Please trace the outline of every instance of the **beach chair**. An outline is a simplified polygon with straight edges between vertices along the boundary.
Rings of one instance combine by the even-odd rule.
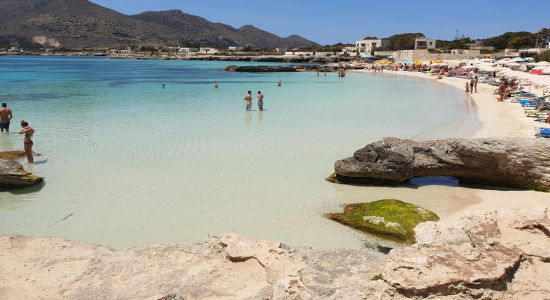
[[[547,112],[539,112],[539,113],[536,117],[535,121],[540,122],[546,122],[548,119],[549,113]]]
[[[550,128],[536,128],[536,136],[540,138],[550,138]]]

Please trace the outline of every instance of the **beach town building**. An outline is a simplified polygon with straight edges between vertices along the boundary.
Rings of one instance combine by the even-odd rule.
[[[339,55],[343,55],[356,56],[358,52],[356,47],[345,47],[340,51]]]
[[[490,51],[494,51],[495,48],[492,46],[484,46],[482,41],[476,41],[476,42],[468,44],[469,49],[472,50]]]
[[[380,39],[368,39],[366,40],[361,40],[356,42],[356,49],[357,53],[361,55],[366,55],[364,54],[370,55],[374,50],[382,47],[382,40]]]
[[[230,52],[234,52],[243,51],[244,48],[242,47],[234,46],[230,46],[229,48],[228,46],[228,51]]]
[[[427,50],[405,50],[397,51],[393,52],[393,58],[398,61],[415,61],[438,60],[467,60],[479,58],[481,55],[480,50],[468,50],[456,49],[449,52],[443,52],[439,53],[435,52],[431,52]]]
[[[415,39],[415,50],[432,50],[436,49],[436,40],[423,37],[419,37]]]
[[[181,47],[183,48],[179,48],[178,52],[182,54],[188,55],[192,55],[199,52],[200,50],[199,48],[187,47]]]

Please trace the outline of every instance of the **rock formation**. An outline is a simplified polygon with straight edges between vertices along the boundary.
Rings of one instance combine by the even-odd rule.
[[[68,241],[54,238],[32,238],[0,236],[0,294],[7,299],[174,299],[406,299],[511,299],[550,299],[550,218],[548,206],[518,211],[480,212],[464,216],[458,225],[436,222],[421,223],[416,230],[418,244],[392,250],[388,256],[363,250],[343,250],[319,251],[303,248],[294,249],[276,242],[260,241],[232,234],[221,237],[212,237],[203,243],[184,245],[164,245],[152,247],[116,250],[101,246]]]
[[[422,223],[416,228],[418,243],[411,247],[393,250],[389,255],[390,261],[381,276],[401,295],[412,297],[425,297],[429,295],[447,296],[460,295],[467,299],[550,299],[550,220],[549,207],[517,211],[506,210],[497,212],[470,214],[462,218],[460,224],[452,226],[439,222]]]
[[[10,160],[6,160],[0,159],[0,188],[18,188],[31,186],[43,181],[43,178],[34,175],[24,170],[23,166],[19,163],[15,161]]]
[[[550,191],[550,141],[539,139],[519,139],[509,140],[487,139],[451,139],[434,141],[420,142],[395,138],[386,138],[381,141],[370,144],[355,153],[353,157],[335,162],[336,181],[342,183],[367,184],[398,184],[403,183],[415,177],[434,176],[449,176],[458,178],[463,183],[498,185],[543,191]]]

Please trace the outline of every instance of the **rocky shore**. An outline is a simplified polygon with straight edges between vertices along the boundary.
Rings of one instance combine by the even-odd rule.
[[[19,188],[28,187],[39,183],[43,181],[43,177],[36,176],[27,171],[23,168],[22,164],[15,160],[25,156],[24,152],[18,151],[12,151],[10,152],[0,152],[0,190],[8,189],[13,188]]]
[[[220,237],[212,237],[203,243],[183,245],[164,245],[152,247],[115,250],[103,246],[73,242],[55,238],[30,238],[10,236],[0,236],[0,294],[6,299],[305,299],[420,299],[426,297],[441,299],[547,299],[550,295],[550,218],[548,206],[517,211],[507,210],[470,214],[463,216],[460,223],[429,222],[420,224],[416,229],[417,243],[411,246],[394,249],[387,255],[367,250],[347,250],[317,251],[305,248],[294,249],[276,242],[260,241],[232,234]]]
[[[514,139],[510,140],[494,139],[452,139],[420,142],[395,138],[386,138],[381,141],[372,143],[359,150],[352,157],[335,162],[335,168],[336,180],[341,183],[368,184],[397,184],[406,183],[409,179],[426,176],[450,176],[458,178],[462,182],[513,187],[543,191],[550,191],[550,142],[543,139]]]

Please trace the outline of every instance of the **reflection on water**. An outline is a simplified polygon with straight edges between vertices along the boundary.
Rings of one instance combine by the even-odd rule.
[[[35,173],[46,178],[46,184],[40,190],[28,190],[17,193],[0,192],[0,233],[61,237],[121,246],[202,240],[209,234],[222,234],[232,230],[258,238],[278,240],[293,245],[307,245],[319,248],[344,247],[362,247],[366,236],[322,218],[323,213],[339,210],[345,203],[374,200],[391,197],[414,203],[444,214],[454,199],[454,190],[448,187],[428,186],[414,190],[409,188],[374,188],[337,186],[323,180],[332,170],[334,161],[351,155],[357,149],[382,136],[414,137],[422,133],[424,137],[443,137],[456,132],[466,136],[476,129],[476,119],[464,104],[464,92],[449,87],[394,75],[348,74],[345,79],[338,79],[334,73],[320,78],[313,73],[251,74],[223,72],[224,62],[130,61],[82,58],[62,58],[2,57],[0,61],[1,100],[8,102],[15,114],[15,119],[27,119],[37,131],[34,137],[34,150],[44,156],[38,159],[48,163],[33,165]],[[267,111],[244,112],[243,94],[249,90],[260,90],[265,94]],[[10,150],[22,148],[22,138],[16,134],[0,135],[0,150]],[[212,89],[213,81],[220,81],[219,90]],[[54,223],[72,213],[71,217],[50,227]],[[281,88],[275,84],[280,78],[284,83]]]

